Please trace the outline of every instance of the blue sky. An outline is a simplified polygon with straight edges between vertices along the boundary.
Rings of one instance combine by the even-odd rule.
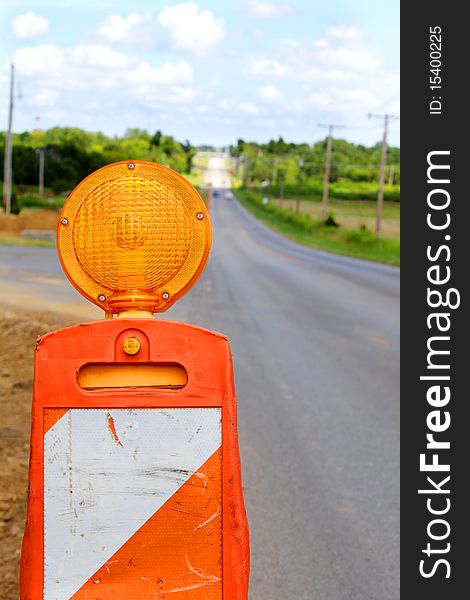
[[[282,135],[285,140],[314,142],[326,136],[319,123],[345,125],[338,135],[352,141],[371,145],[381,138],[382,121],[367,118],[367,113],[399,113],[399,0],[333,0],[322,2],[315,0],[162,1],[52,0],[0,0],[0,34],[4,42],[0,51],[0,129],[6,128],[9,66],[13,59],[22,96],[16,100],[14,131],[70,125],[120,135],[129,127],[141,127],[153,132],[158,129],[181,140],[188,138],[194,144],[209,143],[221,146],[240,138],[262,142]],[[390,143],[399,144],[399,120],[391,123]]]

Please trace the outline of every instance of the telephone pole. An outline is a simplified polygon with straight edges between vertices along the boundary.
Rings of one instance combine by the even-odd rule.
[[[243,154],[240,158],[240,162],[241,161],[243,165],[242,172],[242,183],[243,187],[246,187],[248,182],[249,174],[249,158],[247,154]]]
[[[45,151],[42,147],[41,149],[36,149],[36,154],[38,155],[39,161],[39,181],[38,192],[40,196],[44,196],[44,171],[45,155]]]
[[[5,142],[4,165],[3,192],[3,204],[6,215],[11,212],[12,175],[12,125],[14,102],[14,64],[11,62],[10,87],[9,112],[8,123],[8,127]]]
[[[389,120],[393,118],[397,118],[397,116],[389,114],[378,115],[369,113],[368,118],[378,118],[384,120],[384,128],[381,152],[379,182],[379,186],[377,202],[376,218],[375,235],[378,237],[380,233],[381,224],[383,207],[384,193],[385,175],[387,156],[387,148],[388,150],[387,140]]]
[[[321,211],[321,217],[326,218],[327,213],[328,209],[329,195],[329,187],[331,167],[333,132],[334,128],[341,128],[344,126],[332,124],[324,125],[326,124],[320,124],[317,126],[328,128],[328,133],[326,153],[325,169],[324,178],[323,193]]]
[[[304,166],[305,162],[302,156],[298,161],[298,186],[296,202],[296,213],[299,214],[300,212],[300,196],[301,192],[302,174],[302,170]]]

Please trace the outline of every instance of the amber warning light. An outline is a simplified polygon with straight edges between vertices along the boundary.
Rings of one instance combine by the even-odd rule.
[[[201,275],[208,258],[211,242],[211,226],[207,208],[199,194],[187,180],[169,168],[153,163],[141,161],[125,161],[111,164],[92,173],[75,188],[65,203],[58,223],[57,244],[59,257],[66,275],[79,292],[106,312],[107,316],[133,310],[152,312],[163,312],[188,291]]]

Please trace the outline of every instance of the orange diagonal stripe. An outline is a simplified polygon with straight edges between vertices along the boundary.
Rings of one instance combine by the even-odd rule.
[[[43,425],[44,435],[58,422],[63,415],[67,413],[69,409],[44,409],[43,416]]]
[[[222,600],[222,522],[221,449],[219,448],[200,468],[73,596],[73,600],[142,600],[152,598],[163,600]]]

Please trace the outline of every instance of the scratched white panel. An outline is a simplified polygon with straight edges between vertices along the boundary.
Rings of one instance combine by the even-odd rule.
[[[44,575],[44,600],[68,600],[191,476],[221,446],[221,414],[218,408],[196,409],[118,409],[109,411],[98,409],[71,409],[45,434],[44,457],[44,532],[45,544]]]

